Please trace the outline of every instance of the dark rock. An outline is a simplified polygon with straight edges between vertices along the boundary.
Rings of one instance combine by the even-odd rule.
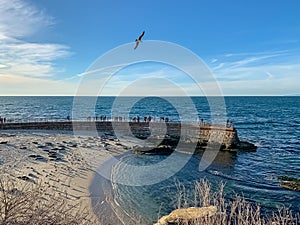
[[[300,178],[296,179],[298,178],[289,177],[285,176],[280,176],[277,178],[281,181],[280,186],[283,188],[296,191],[300,191]]]
[[[12,188],[11,191],[10,189],[8,193],[16,196],[20,196],[24,194],[24,193],[16,188]]]
[[[76,148],[78,145],[75,143],[69,143],[69,145],[67,146],[71,147]]]
[[[1,141],[0,144],[7,144],[9,142],[7,141]]]
[[[36,158],[36,160],[43,160],[46,159],[42,156],[38,155]]]
[[[57,154],[55,153],[50,153],[47,155],[51,158],[57,158]]]
[[[237,149],[243,151],[256,151],[257,148],[258,147],[253,144],[248,142],[242,141],[240,141],[236,146]]]
[[[32,179],[27,176],[23,175],[25,176],[18,176],[17,178],[25,181],[34,182]]]
[[[31,173],[29,173],[28,176],[34,178],[39,178],[37,176]]]
[[[143,154],[154,155],[152,154],[161,155],[169,155],[173,153],[174,151],[170,146],[160,145],[162,146],[154,147],[135,147],[133,150],[134,154]]]
[[[49,146],[53,146],[53,143],[51,142],[45,142],[45,145]]]
[[[33,155],[29,155],[28,157],[33,158],[36,160],[45,161],[45,158],[44,157],[40,155],[36,155],[32,154]]]

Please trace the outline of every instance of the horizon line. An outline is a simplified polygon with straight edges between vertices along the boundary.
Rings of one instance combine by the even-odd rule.
[[[287,94],[285,95],[162,95],[158,96],[152,95],[98,95],[100,96],[96,95],[0,95],[0,97],[300,97],[300,94]]]

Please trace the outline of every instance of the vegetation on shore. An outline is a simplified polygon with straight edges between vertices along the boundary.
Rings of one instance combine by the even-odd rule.
[[[8,175],[1,175],[0,180],[0,225],[64,225],[83,225],[98,224],[97,220],[95,220],[91,211],[79,204],[72,203],[62,196],[54,193],[51,189],[47,189],[41,184],[37,185],[15,179]],[[225,199],[223,194],[224,186],[222,183],[218,190],[213,193],[210,183],[206,180],[200,180],[195,183],[195,188],[192,203],[183,185],[177,184],[179,193],[177,207],[179,209],[183,208],[196,207],[200,208],[204,207],[208,208],[214,206],[216,209],[213,214],[208,214],[204,216],[191,219],[183,218],[175,218],[175,222],[163,224],[182,225],[296,225],[300,223],[300,218],[299,213],[294,213],[290,210],[285,208],[267,216],[262,213],[260,206],[247,202],[243,197],[237,196],[230,201]]]
[[[155,225],[162,225],[166,224],[173,225],[298,225],[300,222],[300,217],[299,213],[295,213],[286,208],[279,209],[277,212],[274,212],[270,215],[266,215],[261,212],[261,208],[258,204],[254,204],[247,201],[242,197],[237,195],[230,201],[224,199],[224,184],[220,185],[219,189],[215,193],[211,189],[211,185],[206,179],[195,182],[195,189],[193,199],[191,202],[186,192],[184,186],[180,184],[177,184],[179,192],[177,209],[190,207],[207,208],[216,207],[216,212],[211,216],[211,212],[204,216],[191,219],[186,219],[191,216],[189,215],[185,218],[179,218],[171,223],[159,222]]]
[[[97,224],[89,210],[81,205],[70,201],[66,198],[56,194],[50,189],[48,189],[41,184],[35,184],[15,179],[8,175],[1,174],[0,181],[0,225],[72,225],[84,225]]]

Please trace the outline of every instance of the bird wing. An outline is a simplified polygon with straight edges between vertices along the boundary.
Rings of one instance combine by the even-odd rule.
[[[136,49],[138,47],[139,43],[139,41],[136,41],[136,43],[134,49]]]
[[[141,40],[145,33],[145,32],[144,30],[140,36],[139,36],[138,40]]]

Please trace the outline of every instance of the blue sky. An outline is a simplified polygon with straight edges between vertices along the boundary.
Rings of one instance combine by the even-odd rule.
[[[156,0],[152,1],[90,0],[83,1],[65,0],[0,0],[0,95],[75,95],[82,78],[80,74],[84,73],[96,59],[112,49],[131,42],[133,47],[135,38],[144,30],[146,31],[144,38],[145,42],[141,44],[137,50],[146,45],[148,40],[168,41],[184,47],[195,53],[205,62],[212,72],[221,91],[225,95],[287,95],[300,93],[300,2],[296,0],[292,1],[273,1],[269,0],[261,1],[256,0],[248,1],[211,1],[192,0],[182,1]],[[171,66],[154,63],[139,64],[125,68],[116,75],[115,79],[123,82],[111,83],[109,95],[117,94],[119,89],[143,77],[156,76],[170,80],[178,85],[182,85],[188,94],[199,95],[199,91],[194,91],[196,87],[187,75]],[[153,82],[153,86],[144,88],[163,88]],[[144,95],[141,87],[140,95]]]

